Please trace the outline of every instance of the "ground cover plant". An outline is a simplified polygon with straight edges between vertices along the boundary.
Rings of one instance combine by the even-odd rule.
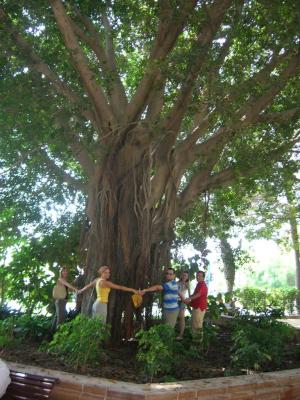
[[[58,329],[53,338],[45,348],[48,349],[50,355],[52,354],[58,357],[79,371],[85,372],[85,370],[94,363],[97,367],[101,361],[101,357],[104,352],[103,346],[107,341],[109,337],[109,326],[103,323],[101,319],[96,317],[90,318],[82,315],[78,315],[73,320],[59,326]]]
[[[203,338],[200,345],[194,346],[190,329],[190,318],[186,317],[187,326],[183,340],[178,342],[172,329],[160,323],[159,319],[153,320],[153,326],[148,330],[138,331],[135,341],[124,341],[117,346],[110,346],[109,341],[109,328],[96,318],[90,318],[80,315],[63,324],[53,336],[46,327],[51,327],[51,320],[41,316],[13,315],[0,320],[0,357],[9,360],[73,372],[87,373],[89,375],[141,383],[196,379],[267,371],[290,368],[300,367],[300,346],[295,342],[294,331],[281,320],[282,311],[267,311],[257,316],[245,309],[230,318],[230,325],[221,323],[220,316],[224,309],[220,301],[220,297],[210,297],[210,310],[208,309],[203,331]]]
[[[234,368],[250,370],[267,370],[270,368],[279,367],[283,357],[286,343],[290,343],[295,335],[294,329],[285,323],[277,320],[281,315],[277,311],[264,313],[258,316],[254,316],[249,314],[236,317],[233,323],[232,339],[233,343],[231,350],[231,364]]]

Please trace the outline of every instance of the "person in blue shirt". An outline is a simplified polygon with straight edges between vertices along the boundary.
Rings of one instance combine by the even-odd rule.
[[[179,312],[178,295],[184,301],[184,297],[179,291],[178,282],[176,281],[175,270],[169,267],[166,271],[166,282],[162,285],[155,285],[148,288],[144,289],[140,292],[142,295],[148,292],[163,291],[163,322],[168,325],[174,328],[176,324]]]

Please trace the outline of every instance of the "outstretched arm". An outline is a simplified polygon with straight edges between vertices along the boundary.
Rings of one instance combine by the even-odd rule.
[[[161,285],[156,285],[152,286],[148,288],[144,289],[141,291],[140,292],[141,295],[146,294],[144,293],[149,292],[161,291],[163,290],[163,286]]]
[[[113,282],[107,281],[106,281],[104,286],[102,287],[108,287],[113,289],[120,290],[128,292],[136,293],[137,294],[139,293],[138,290],[124,286],[112,283]]]
[[[86,290],[90,288],[95,286],[96,284],[97,279],[94,280],[90,283],[85,286],[80,290],[77,292],[80,294],[84,292]]]
[[[72,290],[76,292],[78,292],[78,289],[71,284],[66,281],[66,280],[60,277],[58,280],[60,283]]]

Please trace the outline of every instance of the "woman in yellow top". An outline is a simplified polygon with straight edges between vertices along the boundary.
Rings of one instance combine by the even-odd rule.
[[[135,293],[139,293],[137,290],[123,286],[115,284],[109,281],[110,275],[110,268],[107,266],[101,266],[98,271],[100,278],[97,278],[89,284],[87,285],[79,291],[79,294],[87,289],[92,287],[96,287],[97,298],[93,305],[92,310],[92,316],[100,316],[106,323],[107,313],[107,307],[109,294],[111,289],[115,289]]]

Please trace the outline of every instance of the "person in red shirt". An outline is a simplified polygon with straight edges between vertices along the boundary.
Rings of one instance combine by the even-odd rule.
[[[199,270],[196,275],[197,282],[198,282],[193,294],[185,300],[185,303],[190,305],[192,308],[192,333],[194,334],[199,333],[203,326],[203,322],[205,313],[207,308],[207,297],[208,289],[206,283],[204,282],[205,276],[205,272]]]

